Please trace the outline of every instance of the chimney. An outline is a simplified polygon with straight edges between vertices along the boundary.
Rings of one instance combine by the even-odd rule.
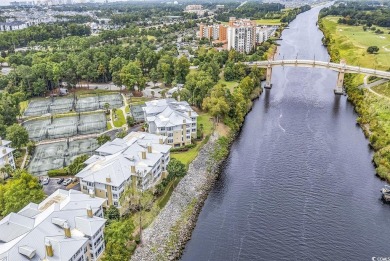
[[[70,227],[67,221],[66,221],[63,226],[66,239],[67,238],[71,238],[71,232]]]
[[[183,124],[187,123],[186,122],[186,119],[183,119]]]
[[[2,144],[2,138],[0,136],[0,147]]]
[[[132,165],[131,166],[131,173],[135,174],[136,173],[136,169],[134,164]]]
[[[150,143],[147,145],[147,147],[148,153],[152,153],[152,147]]]
[[[164,142],[162,137],[160,137],[159,140],[159,144],[163,144]]]
[[[53,249],[50,241],[49,240],[45,240],[46,256],[49,257],[53,257]]]
[[[88,218],[93,218],[93,213],[92,209],[90,205],[87,205],[86,209],[87,207],[87,214]]]
[[[146,151],[142,151],[142,159],[146,159]]]
[[[111,179],[110,175],[107,175],[106,180],[107,183],[111,183]]]
[[[7,153],[6,148],[3,148],[2,151],[3,154],[6,154]]]
[[[191,117],[191,111],[188,112],[189,117]]]
[[[89,196],[92,198],[96,197],[95,196],[94,190],[93,189],[89,189]]]

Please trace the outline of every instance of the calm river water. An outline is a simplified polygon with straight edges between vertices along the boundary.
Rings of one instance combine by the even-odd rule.
[[[390,257],[390,206],[382,204],[379,191],[384,183],[377,178],[371,161],[372,153],[361,130],[356,124],[357,115],[344,96],[336,96],[332,93],[336,83],[336,73],[323,69],[286,67],[275,69],[273,73],[273,89],[263,93],[247,117],[241,133],[233,145],[225,168],[202,209],[195,229],[182,257],[183,261],[222,260],[370,260],[374,257]],[[322,32],[315,26],[320,8],[315,8],[298,16],[283,33],[278,58],[293,59],[297,56],[302,59],[330,60],[327,51],[321,44]]]

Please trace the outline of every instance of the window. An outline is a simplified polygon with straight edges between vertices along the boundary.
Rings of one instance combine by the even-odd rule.
[[[168,133],[168,137],[173,137],[173,133]]]
[[[161,131],[165,131],[165,127],[161,127],[160,129]]]
[[[194,128],[193,127],[192,132],[196,132],[196,129]]]
[[[187,129],[186,132],[188,135],[190,133],[190,129]]]

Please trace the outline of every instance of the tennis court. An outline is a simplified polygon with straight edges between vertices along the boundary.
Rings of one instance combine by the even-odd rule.
[[[39,141],[47,139],[54,139],[70,137],[78,135],[83,135],[87,134],[100,133],[106,130],[106,117],[104,113],[100,112],[101,113],[81,114],[75,115],[56,118],[57,117],[48,117],[50,118],[32,120],[24,122],[23,125],[29,133],[29,138],[35,141]]]
[[[75,158],[81,155],[85,154],[92,155],[94,151],[98,146],[96,139],[90,138],[86,139],[74,140],[67,141],[63,141],[49,144],[39,145],[37,146],[34,154],[30,162],[28,170],[32,174],[37,176],[42,175],[46,175],[48,170],[62,168],[69,165]]]
[[[104,109],[104,105],[108,102],[110,108],[118,108],[123,106],[123,101],[122,97],[120,93],[114,93],[108,94],[77,97],[72,96],[64,97],[52,97],[44,99],[35,99],[31,100],[25,112],[24,111],[24,116],[28,117],[35,116],[41,116],[48,113],[53,114],[67,113],[73,111],[82,112],[93,111],[101,109]]]

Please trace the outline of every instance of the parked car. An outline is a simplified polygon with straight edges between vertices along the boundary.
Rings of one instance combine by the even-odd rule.
[[[57,184],[59,184],[63,183],[64,179],[65,178],[60,178],[57,182]]]
[[[43,185],[47,185],[50,181],[50,178],[46,177],[48,178],[44,178],[41,184]]]
[[[63,183],[64,186],[66,186],[70,184],[71,182],[72,184],[72,178],[69,178],[65,179],[65,181]]]

